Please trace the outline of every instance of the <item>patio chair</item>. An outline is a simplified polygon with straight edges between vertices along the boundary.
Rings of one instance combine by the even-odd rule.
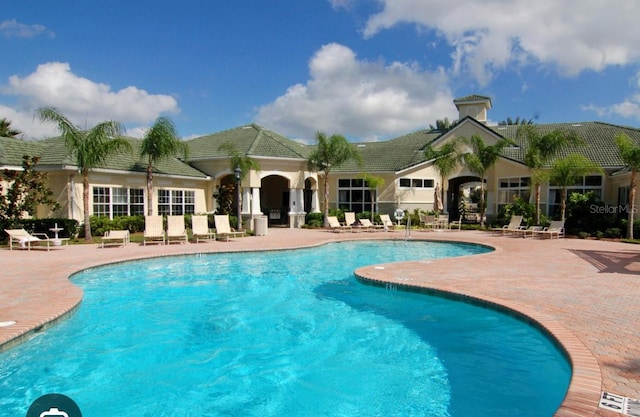
[[[395,225],[391,220],[389,215],[387,214],[381,214],[380,217],[381,222],[383,227],[385,231],[395,231]]]
[[[524,229],[524,228],[521,224],[524,216],[518,215],[513,215],[510,220],[509,224],[505,225],[501,228],[495,228],[491,230],[499,232],[504,236],[508,234],[514,234],[518,231]]]
[[[121,243],[125,247],[130,241],[130,237],[129,230],[112,230],[106,232],[102,238],[101,247],[103,248],[107,244]]]
[[[547,236],[551,239],[564,237],[564,221],[551,221],[550,225],[542,230],[535,232],[535,236],[539,237],[543,237]]]
[[[363,226],[361,221],[360,220],[356,218],[356,216],[354,212],[345,212],[345,222],[346,226],[350,226],[352,232],[366,231],[366,227]]]
[[[228,241],[230,237],[240,237],[244,236],[244,231],[236,231],[231,228],[229,220],[229,215],[215,215],[214,218],[215,226],[215,230],[216,236],[225,238],[225,241]]]
[[[384,225],[379,224],[375,224],[373,223],[368,219],[362,218],[364,219],[360,219],[360,221],[365,230],[371,232],[381,230],[384,228]]]
[[[335,232],[339,232],[339,233],[348,231],[351,232],[353,228],[349,225],[344,225],[340,224],[340,223],[336,216],[328,216],[327,219],[329,223],[329,230]]]
[[[171,215],[167,217],[166,243],[169,244],[173,241],[186,244],[188,241],[188,236],[186,230],[184,216],[182,215]]]
[[[192,234],[198,244],[200,240],[206,241],[210,241],[215,240],[216,234],[209,228],[208,221],[208,216],[204,215],[193,215],[191,219],[192,219]]]
[[[535,233],[544,229],[544,227],[540,226],[530,226],[526,228],[522,228],[514,231],[514,235],[520,237],[520,236],[524,238],[531,237],[535,236]]]
[[[145,216],[145,229],[144,234],[143,245],[146,245],[147,242],[154,242],[159,243],[164,245],[165,241],[165,233],[164,228],[163,217],[159,215],[154,215],[152,216]]]
[[[430,215],[422,214],[423,213],[419,214],[420,222],[420,227],[425,231],[433,230],[435,222],[436,222],[436,216],[434,215]]]
[[[17,243],[19,248],[30,251],[32,247],[39,247],[46,248],[48,252],[51,246],[59,246],[63,240],[68,242],[68,238],[51,239],[44,233],[31,233],[31,234],[24,229],[5,229],[5,231],[9,236],[9,244],[10,250],[13,250],[14,243]]]

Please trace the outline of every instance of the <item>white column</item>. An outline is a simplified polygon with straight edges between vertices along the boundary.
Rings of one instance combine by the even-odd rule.
[[[320,212],[319,205],[318,191],[319,190],[315,189],[311,191],[313,192],[312,193],[311,212],[316,213],[316,212]]]
[[[260,192],[260,188],[255,187],[251,189],[252,196],[251,207],[251,215],[260,215],[262,214],[261,209]]]
[[[242,188],[241,193],[242,191],[242,213],[245,214],[249,214],[250,212],[251,200],[251,192],[250,188]]]
[[[289,192],[289,213],[297,213],[298,211],[297,193],[297,189],[290,189]]]
[[[297,213],[304,213],[304,189],[296,189],[298,205],[297,209]]]

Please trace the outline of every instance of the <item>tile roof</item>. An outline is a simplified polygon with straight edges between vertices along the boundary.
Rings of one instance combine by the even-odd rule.
[[[615,125],[599,122],[582,122],[578,123],[563,123],[532,125],[542,136],[557,129],[576,132],[583,140],[584,144],[570,146],[557,156],[562,157],[572,153],[582,154],[603,168],[618,169],[624,165],[620,157],[614,138],[621,133],[627,134],[636,145],[640,145],[640,129]],[[502,155],[510,159],[523,163],[528,144],[522,139],[517,138],[517,133],[519,126],[513,125],[506,126],[492,126],[488,128],[500,135],[515,142],[516,146],[505,149]]]
[[[232,142],[241,154],[252,157],[288,158],[306,160],[310,148],[303,144],[292,140],[255,124],[247,125],[186,141],[190,149],[190,159],[227,158],[227,152],[218,148],[225,142]]]
[[[28,141],[5,138],[0,138],[0,165],[21,166],[22,154],[39,155],[41,159],[38,166],[53,169],[61,169],[65,166],[75,166],[75,161],[68,152],[62,137],[58,137],[39,141]],[[131,153],[127,152],[111,157],[104,165],[97,168],[128,172],[146,172],[146,162],[139,157],[141,143],[141,139],[126,138],[131,144],[133,149]],[[157,174],[192,177],[205,179],[207,175],[176,158],[168,158],[157,163],[154,167],[154,173]]]
[[[396,172],[416,165],[426,161],[424,154],[425,146],[436,138],[440,136],[440,133],[427,130],[420,130],[388,141],[380,142],[366,142],[354,144],[362,156],[364,165],[361,169],[354,161],[350,161],[341,166],[334,169],[334,172],[358,172],[363,170],[369,172]]]

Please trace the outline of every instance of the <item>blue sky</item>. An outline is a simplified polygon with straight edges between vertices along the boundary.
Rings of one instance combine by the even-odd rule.
[[[80,126],[90,126],[111,118],[125,124],[129,135],[139,137],[159,115],[171,116],[184,139],[212,133],[254,122],[294,139],[311,143],[316,131],[342,134],[353,141],[384,140],[427,127],[442,118],[457,119],[453,98],[479,93],[493,98],[490,121],[496,123],[509,117],[533,118],[537,123],[599,121],[631,126],[640,126],[640,2],[625,0],[539,0],[534,3],[522,0],[271,0],[210,1],[206,0],[72,0],[48,1],[24,0],[6,2],[0,12],[0,47],[5,57],[0,67],[0,118],[5,117],[29,139],[56,135],[55,128],[33,119],[36,107],[55,106]]]

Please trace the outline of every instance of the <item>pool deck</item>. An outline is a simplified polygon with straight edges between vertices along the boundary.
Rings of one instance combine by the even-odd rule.
[[[570,239],[522,239],[475,231],[413,231],[410,238],[480,243],[495,247],[495,251],[487,254],[430,261],[403,262],[362,268],[356,272],[361,278],[447,292],[501,306],[524,314],[553,334],[568,352],[574,370],[568,394],[556,416],[616,416],[623,415],[598,408],[601,390],[640,400],[640,246],[605,241]],[[81,301],[82,291],[67,279],[75,272],[102,264],[158,256],[195,253],[241,251],[307,247],[338,240],[357,239],[404,239],[404,232],[334,233],[318,230],[270,228],[267,236],[243,238],[220,242],[144,246],[136,244],[103,248],[98,245],[74,245],[50,250],[18,250],[0,249],[2,270],[0,274],[0,353],[10,348],[72,313]],[[14,320],[14,325],[4,326]]]

